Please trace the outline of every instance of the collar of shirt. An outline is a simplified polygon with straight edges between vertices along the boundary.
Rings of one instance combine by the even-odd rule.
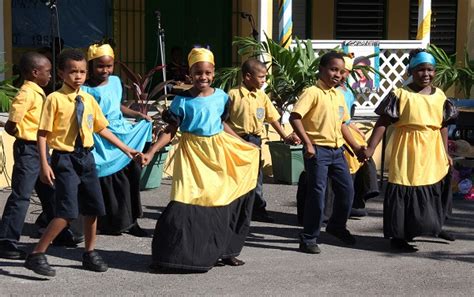
[[[46,97],[44,90],[37,84],[35,82],[27,80],[25,80],[24,83],[24,85],[28,86],[30,88],[34,91],[38,93],[44,97]]]
[[[250,96],[254,98],[257,98],[257,94],[259,90],[252,91],[248,90],[248,88],[243,84],[241,84],[240,87],[240,91],[243,97],[248,97]]]
[[[72,88],[68,85],[64,83],[63,83],[62,87],[58,91],[62,93],[67,96],[67,97],[71,102],[75,102],[76,99],[75,98],[79,95],[81,95],[82,99],[84,99],[84,94],[82,90],[81,89],[77,90],[76,90]]]
[[[319,88],[326,94],[331,93],[329,92],[336,93],[336,89],[334,87],[330,87],[326,84],[320,79],[317,80],[316,86]]]

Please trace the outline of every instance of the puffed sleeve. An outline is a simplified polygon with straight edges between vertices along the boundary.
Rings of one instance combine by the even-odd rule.
[[[162,114],[162,117],[163,121],[171,125],[178,127],[181,125],[182,120],[181,103],[183,98],[179,96],[175,96],[169,108],[164,110]]]
[[[230,116],[230,113],[229,113],[231,101],[229,100],[227,100],[224,107],[224,110],[221,116],[221,120],[224,122],[228,120]]]
[[[445,126],[452,124],[455,124],[456,119],[458,115],[458,110],[451,99],[449,97],[445,102],[443,108],[443,121],[442,125]]]
[[[400,114],[400,105],[398,95],[397,97],[393,91],[391,91],[382,101],[377,107],[375,110],[375,113],[381,116],[384,115],[389,116],[392,120],[393,122],[398,121]]]

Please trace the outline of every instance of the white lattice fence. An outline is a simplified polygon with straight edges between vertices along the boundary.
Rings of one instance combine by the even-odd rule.
[[[406,77],[406,67],[410,50],[423,47],[422,41],[414,40],[379,40],[378,45],[380,50],[379,59],[379,71],[383,74],[384,78],[380,78],[380,82],[378,88],[372,92],[368,93],[359,93],[357,97],[355,116],[373,116],[375,109],[383,98],[394,88],[402,86],[403,82]],[[312,47],[318,52],[338,48],[342,48],[344,43],[349,41],[343,40],[312,40]],[[362,43],[364,41],[356,41]],[[368,41],[373,44],[373,41]]]

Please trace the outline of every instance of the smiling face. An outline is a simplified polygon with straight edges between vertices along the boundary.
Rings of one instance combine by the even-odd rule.
[[[328,62],[326,66],[320,66],[319,74],[319,78],[329,87],[333,87],[339,84],[341,79],[342,75],[341,76],[342,71],[345,71],[344,64],[344,59],[334,58]]]
[[[412,75],[413,79],[413,83],[420,88],[424,88],[431,85],[435,75],[435,69],[433,65],[428,63],[424,63],[416,66],[414,69],[410,70],[410,74]]]
[[[211,85],[214,79],[214,69],[215,71],[214,65],[208,62],[198,62],[191,66],[190,73],[193,85],[196,89],[200,91],[204,91],[211,87]]]
[[[65,69],[59,69],[59,74],[60,76],[66,84],[75,90],[78,90],[82,84],[86,81],[87,68],[87,64],[85,60],[77,61],[70,59],[65,62]]]
[[[109,76],[113,73],[114,67],[114,58],[113,58],[109,56],[103,56],[92,60],[92,77],[90,77],[100,83],[103,82],[107,81]]]

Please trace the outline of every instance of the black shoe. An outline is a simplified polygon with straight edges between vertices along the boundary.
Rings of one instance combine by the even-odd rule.
[[[355,238],[352,236],[350,232],[346,228],[340,229],[332,228],[329,224],[326,228],[326,233],[328,233],[336,237],[346,244],[350,245],[354,245],[356,242]]]
[[[391,239],[390,240],[390,244],[392,248],[397,250],[401,252],[415,252],[418,250],[415,246],[408,244],[408,242],[406,240],[402,239],[393,238]]]
[[[7,241],[0,241],[0,258],[10,259],[17,260],[23,260],[26,258],[26,254],[23,250],[19,249],[16,245],[11,242],[6,240]]]
[[[100,255],[95,251],[89,251],[91,252],[86,252],[83,254],[83,258],[82,265],[85,269],[97,272],[104,272],[108,270],[108,266]]]
[[[265,208],[260,208],[262,209],[254,209],[252,213],[252,220],[255,221],[271,223],[275,222],[274,221],[274,220],[268,213]]]
[[[452,234],[442,230],[438,235],[438,238],[444,239],[448,241],[455,241],[455,238],[453,234],[452,236]]]
[[[368,213],[366,209],[364,208],[352,208],[350,213],[350,217],[364,217],[368,215]]]
[[[74,235],[72,231],[69,229],[65,229],[59,233],[57,237],[52,241],[52,245],[57,246],[73,247],[77,247],[78,244],[84,241],[84,236],[78,236]]]
[[[299,250],[302,252],[312,254],[319,254],[321,251],[318,245],[316,244],[307,244],[303,242],[301,242],[299,246]]]
[[[245,262],[235,257],[229,257],[231,258],[226,258],[222,259],[222,263],[229,266],[241,266],[245,264]]]
[[[56,274],[55,270],[51,268],[52,267],[48,264],[47,259],[44,253],[34,253],[36,254],[31,254],[27,256],[24,264],[24,267],[33,271],[38,274],[46,276],[54,277]]]
[[[138,225],[138,223],[135,223],[131,228],[127,230],[127,234],[128,233],[131,235],[138,237],[147,237],[149,236],[147,232]]]

